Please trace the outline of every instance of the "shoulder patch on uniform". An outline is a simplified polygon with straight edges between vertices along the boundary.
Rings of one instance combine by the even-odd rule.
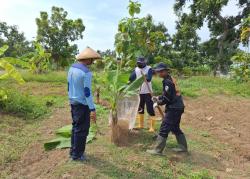
[[[169,89],[169,86],[166,85],[165,88],[166,93]]]
[[[86,97],[89,97],[90,95],[90,89],[87,87],[84,88],[84,93]]]

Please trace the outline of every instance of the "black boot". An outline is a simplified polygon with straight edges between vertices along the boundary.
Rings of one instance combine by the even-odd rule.
[[[159,135],[158,136],[156,140],[156,144],[154,148],[155,149],[149,150],[146,151],[146,152],[151,154],[154,155],[162,155],[162,153],[166,145],[166,138],[162,137]]]
[[[176,137],[178,144],[178,148],[174,148],[172,149],[176,152],[187,152],[188,150],[186,139],[185,135],[183,134],[179,134],[181,135],[176,135]]]

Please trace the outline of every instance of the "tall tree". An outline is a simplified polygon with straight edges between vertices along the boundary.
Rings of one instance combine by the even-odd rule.
[[[8,48],[5,53],[5,56],[18,57],[22,56],[23,55],[32,49],[29,42],[26,39],[24,35],[24,33],[18,31],[18,27],[14,25],[7,25],[7,23],[5,22],[0,22],[0,46],[7,45],[8,47]]]
[[[184,67],[187,66],[194,67],[200,65],[200,57],[198,52],[199,48],[199,43],[200,39],[197,34],[196,32],[196,28],[195,24],[193,25],[189,25],[193,23],[192,20],[193,20],[192,16],[188,15],[184,13],[179,20],[179,21],[176,22],[177,24],[176,28],[177,30],[176,34],[173,35],[173,46],[174,50],[179,52],[174,58],[173,63],[174,67],[175,67],[180,70]]]
[[[190,5],[191,13],[193,18],[193,22],[198,28],[202,27],[205,21],[209,22],[208,23],[208,27],[211,33],[211,38],[216,39],[217,43],[216,63],[214,70],[219,69],[223,71],[227,71],[230,63],[229,62],[230,58],[225,56],[225,52],[234,50],[238,46],[240,42],[238,25],[241,23],[241,19],[246,17],[250,12],[250,2],[247,0],[238,0],[239,12],[236,16],[223,16],[221,12],[222,12],[222,8],[228,5],[229,0],[192,0]],[[182,7],[186,4],[187,0],[176,0],[176,3],[174,7],[175,10],[178,15],[182,15]]]
[[[40,12],[40,17],[36,19],[36,23],[38,28],[37,33],[37,41],[42,44],[42,46],[50,52],[55,63],[59,66],[64,66],[68,65],[69,60],[77,53],[77,45],[71,43],[77,40],[83,38],[83,32],[85,28],[81,19],[72,20],[67,18],[68,14],[63,8],[56,7],[52,7],[51,15],[50,18],[47,12]]]

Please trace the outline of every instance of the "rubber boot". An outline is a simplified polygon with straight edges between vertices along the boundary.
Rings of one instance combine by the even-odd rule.
[[[179,134],[181,135],[176,135],[176,137],[178,144],[178,148],[173,148],[173,151],[178,152],[188,152],[188,149],[185,135],[183,134]]]
[[[137,127],[139,129],[143,129],[144,127],[144,114],[138,114],[137,117],[138,124]]]
[[[150,116],[149,121],[150,125],[149,126],[149,132],[155,132],[155,121],[156,121],[154,116]]]
[[[163,136],[158,135],[156,142],[156,144],[154,148],[155,149],[149,150],[146,151],[146,152],[153,155],[162,155],[162,153],[166,145],[166,138],[162,137]]]

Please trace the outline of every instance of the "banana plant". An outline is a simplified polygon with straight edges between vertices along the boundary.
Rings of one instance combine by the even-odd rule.
[[[35,48],[36,49],[32,52],[26,54],[22,57],[22,61],[29,65],[27,65],[27,66],[32,73],[38,74],[48,72],[51,66],[51,53],[46,52],[46,51],[38,42],[34,42],[33,44]]]
[[[112,125],[117,125],[118,120],[117,113],[117,107],[118,101],[127,96],[129,96],[133,95],[137,93],[137,91],[143,82],[143,78],[139,78],[133,82],[129,84],[128,83],[128,77],[121,68],[121,64],[123,63],[117,63],[117,69],[115,70],[107,71],[106,78],[107,83],[106,84],[107,87],[110,95],[108,99],[109,102],[111,107],[112,121]]]
[[[0,59],[0,69],[1,70],[3,70],[3,73],[0,72],[0,81],[3,80],[7,80],[5,79],[11,78],[15,79],[19,84],[23,84],[25,82],[22,77],[21,75],[13,65],[16,64],[23,65],[18,59],[10,57],[3,57],[1,58]],[[3,100],[7,98],[7,97],[6,93],[4,89],[0,89],[0,100]],[[8,49],[8,46],[6,45],[0,48],[0,57],[3,56],[4,52]]]

